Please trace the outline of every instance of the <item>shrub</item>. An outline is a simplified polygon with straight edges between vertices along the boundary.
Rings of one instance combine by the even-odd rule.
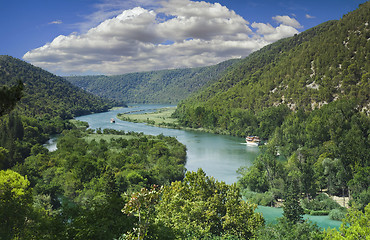
[[[310,215],[317,216],[328,215],[329,213],[329,211],[325,210],[320,210],[316,211],[312,210],[314,211],[310,211]]]
[[[346,212],[347,212],[345,208],[340,208],[342,209],[335,209],[331,210],[329,214],[329,218],[333,220],[337,220],[340,221],[345,218]]]

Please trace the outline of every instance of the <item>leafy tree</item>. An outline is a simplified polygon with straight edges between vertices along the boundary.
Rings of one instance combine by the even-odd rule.
[[[254,212],[256,205],[252,205],[242,201],[239,191],[235,184],[231,185],[227,185],[223,182],[217,182],[214,178],[206,176],[201,169],[196,172],[188,172],[182,182],[174,182],[169,186],[165,186],[163,190],[163,194],[157,207],[158,221],[162,223],[167,227],[172,229],[177,239],[181,239],[191,237],[200,238],[212,235],[215,236],[232,235],[241,238],[249,239],[254,237],[258,228],[263,225],[263,219],[261,215]]]
[[[304,212],[303,208],[301,207],[299,199],[300,199],[300,195],[299,188],[297,188],[297,184],[298,183],[293,180],[291,180],[288,184],[285,194],[284,204],[283,209],[283,215],[286,219],[290,223],[294,224],[301,221],[303,216]]]
[[[335,229],[329,229],[325,232],[326,234],[325,239],[337,239],[335,240],[344,239],[368,239],[370,235],[370,203],[365,208],[364,212],[359,211],[354,208],[350,208],[346,216],[342,221],[342,225],[339,229],[339,231]]]
[[[284,218],[280,218],[276,224],[270,224],[259,230],[257,237],[257,239],[262,240],[280,239],[289,240],[304,240],[308,239],[313,240],[317,240],[324,239],[325,236],[317,225],[312,223],[308,221],[298,222],[296,224],[292,224]]]
[[[138,218],[137,222],[137,226],[133,230],[126,234],[126,239],[143,239],[147,236],[150,224],[153,224],[155,217],[155,205],[160,201],[161,188],[155,185],[154,185],[149,189],[143,188],[138,192],[133,193],[130,198],[128,202],[127,202],[122,210],[123,213],[136,216]]]
[[[32,189],[28,187],[30,185],[29,181],[18,173],[11,170],[0,170],[0,235],[3,237],[0,239],[11,239],[21,237],[24,230],[25,229],[32,211]]]
[[[0,116],[2,116],[9,112],[14,108],[16,103],[20,100],[22,96],[23,84],[20,80],[17,85],[10,87],[8,87],[4,86],[0,87]]]

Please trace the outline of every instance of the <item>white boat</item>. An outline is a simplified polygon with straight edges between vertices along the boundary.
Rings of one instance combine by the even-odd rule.
[[[115,119],[111,118],[110,122],[113,123],[115,123]]]
[[[261,143],[260,138],[257,136],[247,136],[246,139],[246,144],[250,146],[259,146]]]

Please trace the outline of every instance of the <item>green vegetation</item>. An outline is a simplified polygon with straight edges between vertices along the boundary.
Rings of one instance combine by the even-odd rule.
[[[251,239],[256,236],[257,230],[263,226],[264,220],[260,214],[254,212],[256,205],[251,205],[241,200],[241,196],[236,185],[228,185],[223,182],[218,182],[213,178],[207,177],[201,169],[196,172],[188,172],[183,181],[177,181],[159,190],[153,188],[149,190],[142,189],[140,193],[134,193],[124,209],[124,213],[135,213],[138,218],[138,224],[136,228],[128,233],[129,239],[162,239]]]
[[[370,235],[370,203],[365,208],[364,213],[356,209],[350,209],[348,213],[344,219],[343,218],[342,224],[339,230],[331,229],[327,230],[325,239],[329,240],[334,239],[334,240],[345,239],[368,239]]]
[[[253,135],[258,135],[263,138],[269,138],[276,127],[280,126],[290,110],[310,111],[333,101],[341,99],[356,99],[359,110],[367,112],[370,98],[370,63],[368,55],[370,51],[369,32],[369,26],[367,22],[370,2],[366,2],[357,10],[344,16],[341,20],[327,22],[306,31],[293,37],[281,40],[265,47],[230,67],[226,74],[215,83],[179,104],[174,116],[178,118],[181,125],[197,128],[201,127],[238,136]]]
[[[154,184],[167,186],[170,182],[180,180],[184,177],[186,156],[186,148],[174,138],[160,135],[156,137],[135,133],[127,133],[114,130],[106,129],[100,134],[93,135],[90,130],[84,131],[75,129],[64,131],[57,144],[58,148],[55,152],[49,152],[40,145],[21,163],[12,168],[23,175],[27,175],[27,179],[10,170],[0,172],[0,182],[1,208],[8,211],[1,211],[1,231],[6,233],[9,238],[31,239],[35,236],[48,239],[55,235],[57,239],[111,239],[116,238],[131,229],[135,220],[121,213],[126,200],[120,196],[124,193],[129,193]],[[20,216],[13,214],[18,207]],[[32,218],[31,222],[25,221]],[[55,227],[50,226],[57,223]]]
[[[240,60],[229,60],[213,66],[196,68],[165,70],[146,72],[134,73],[112,76],[80,76],[66,77],[64,78],[79,87],[102,97],[131,103],[168,103],[172,104],[177,103],[205,86],[208,86],[222,76],[227,68]]]
[[[19,100],[20,96],[19,92],[20,86],[19,80],[23,83],[23,96],[16,106],[17,111],[28,116],[44,116],[47,118],[51,118],[59,116],[63,119],[73,118],[72,117],[95,112],[101,112],[106,111],[115,104],[119,104],[117,102],[109,101],[93,95],[82,90],[74,86],[63,78],[54,75],[46,71],[18,59],[7,56],[0,56],[0,85],[12,86],[12,93],[9,98],[1,97],[1,111],[3,111],[3,104],[7,104],[12,98]],[[3,96],[3,90],[0,90],[0,95]]]
[[[356,11],[345,16],[341,20],[328,22],[291,38],[282,40],[255,53],[224,71],[230,62],[205,69],[154,72],[151,76],[163,82],[155,81],[141,84],[146,73],[129,75],[133,80],[123,84],[129,91],[122,91],[137,102],[154,101],[175,102],[185,96],[178,93],[170,99],[171,84],[162,80],[194,74],[193,80],[215,71],[214,75],[199,84],[208,88],[181,103],[173,114],[183,126],[210,129],[216,132],[242,136],[253,134],[269,140],[261,149],[262,154],[250,166],[239,169],[240,178],[237,184],[228,185],[205,175],[203,171],[185,173],[186,147],[172,137],[156,136],[106,129],[90,130],[86,123],[64,120],[76,115],[107,110],[111,104],[71,86],[62,79],[14,58],[0,56],[0,84],[8,86],[0,88],[1,99],[0,126],[0,239],[228,239],[364,239],[369,236],[370,196],[370,119],[368,115],[369,95],[369,27],[367,22],[370,2],[366,2]],[[265,226],[262,216],[254,211],[257,205],[242,201],[241,191],[259,204],[272,205],[282,202],[284,214],[277,224]],[[339,230],[322,231],[316,226],[301,219],[304,212],[312,214],[329,214],[334,219],[344,219]],[[61,134],[56,151],[50,152],[41,145],[50,134]],[[350,197],[350,207],[347,211],[330,198],[331,195]],[[157,113],[156,120],[165,120],[170,124],[169,112]],[[209,80],[222,75],[221,80],[211,85]],[[153,87],[150,95],[147,88],[138,90],[133,87]]]
[[[366,173],[370,168],[370,122],[368,107],[370,103],[370,63],[368,59],[370,51],[368,15],[370,7],[370,2],[366,2],[357,10],[344,16],[341,20],[327,22],[293,37],[281,40],[258,51],[229,68],[228,72],[217,82],[179,104],[174,115],[182,126],[210,129],[215,132],[244,137],[248,135],[258,135],[269,143],[261,148],[262,153],[250,168],[240,169],[241,176],[239,182],[240,187],[244,190],[260,193],[252,196],[254,201],[268,205],[274,205],[280,198],[286,202],[294,196],[285,196],[291,181],[295,182],[295,186],[299,199],[306,199],[306,206],[313,206],[321,200],[315,200],[317,193],[323,190],[330,195],[351,197],[351,205],[363,209],[370,201],[369,187],[370,181]],[[327,200],[325,207],[305,210],[313,214],[328,214],[333,208],[341,210],[339,206],[332,207]]]
[[[177,107],[167,107],[169,108],[164,108],[160,109],[155,112],[151,113],[147,113],[141,114],[143,113],[134,114],[128,113],[124,114],[118,114],[117,117],[122,120],[125,121],[140,123],[146,123],[152,125],[161,127],[165,126],[170,127],[174,127],[174,128],[178,125],[177,123],[177,119],[173,118],[172,115]]]
[[[5,114],[9,113],[15,106],[17,102],[21,99],[22,95],[23,86],[22,82],[18,82],[18,83],[19,84],[9,88],[6,86],[2,86],[0,89],[0,100],[1,98],[0,107],[0,116],[2,116]]]

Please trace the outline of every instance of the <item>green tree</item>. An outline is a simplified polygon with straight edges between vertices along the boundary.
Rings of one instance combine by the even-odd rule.
[[[1,170],[0,173],[0,233],[1,239],[12,239],[16,237],[21,237],[21,235],[26,226],[28,219],[31,214],[32,210],[32,191],[29,187],[30,184],[29,181],[18,173],[11,170]]]
[[[302,220],[302,217],[304,213],[304,211],[300,204],[300,194],[297,182],[293,180],[290,180],[287,185],[286,193],[284,201],[283,212],[284,210],[283,214],[284,218],[286,218],[288,222],[294,224]]]
[[[162,189],[155,185],[153,185],[151,189],[142,188],[140,192],[136,192],[132,194],[128,202],[127,202],[122,210],[123,213],[136,216],[138,220],[137,221],[136,227],[125,235],[126,239],[136,239],[140,240],[146,238],[150,225],[153,224],[155,217],[155,205],[158,203]]]
[[[21,99],[22,96],[23,84],[20,80],[17,85],[10,87],[8,87],[4,86],[0,87],[0,116],[10,112],[15,106],[17,102]]]
[[[325,239],[333,239],[337,240],[346,239],[370,239],[370,203],[365,208],[364,213],[354,208],[350,208],[346,216],[342,221],[341,228],[340,226],[339,231],[335,229],[329,229],[325,232],[326,234]]]
[[[172,229],[177,239],[182,239],[191,237],[196,238],[200,238],[208,236],[221,236],[230,235],[247,239],[254,237],[258,228],[262,226],[264,221],[261,215],[254,212],[256,205],[250,204],[242,201],[239,190],[235,184],[229,186],[223,182],[217,182],[213,177],[208,177],[201,169],[196,172],[188,172],[182,182],[174,182],[169,186],[164,187],[162,196],[157,208],[158,217],[158,221],[168,228]]]

